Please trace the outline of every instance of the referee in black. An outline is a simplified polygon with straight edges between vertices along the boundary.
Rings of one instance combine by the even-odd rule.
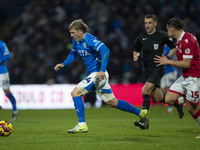
[[[164,97],[162,92],[160,88],[160,81],[164,74],[164,66],[155,66],[158,64],[154,63],[153,57],[154,59],[155,55],[161,56],[164,52],[164,44],[168,45],[171,49],[175,49],[175,45],[172,38],[171,38],[166,34],[162,32],[156,31],[157,21],[157,16],[153,14],[149,14],[144,17],[144,22],[146,31],[145,31],[138,36],[135,41],[134,45],[133,56],[133,61],[137,61],[140,55],[140,51],[142,53],[143,67],[144,73],[145,71],[146,82],[143,88],[142,87],[143,103],[143,108],[141,109],[147,109],[147,111],[149,111],[150,105],[150,94],[157,101],[164,102]],[[148,129],[148,125],[145,125],[145,122],[142,120],[138,121],[134,121],[134,124],[142,129]]]

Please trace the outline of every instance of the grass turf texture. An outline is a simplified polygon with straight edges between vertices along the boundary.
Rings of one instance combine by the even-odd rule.
[[[138,120],[138,116],[115,109],[106,107],[102,108],[98,109],[91,108],[86,110],[86,119],[89,129],[89,133],[69,134],[67,133],[67,129],[73,128],[77,121],[75,110],[71,109],[67,110],[20,110],[18,119],[15,121],[10,120],[12,111],[8,110],[4,110],[0,111],[0,120],[6,120],[11,122],[13,126],[13,133],[8,137],[0,137],[0,149],[3,150],[9,149],[10,150],[51,150],[55,149],[60,150],[64,149],[67,150],[80,150],[84,149],[89,150],[132,150],[130,149],[139,150],[192,150],[200,150],[200,139],[195,139],[196,136],[200,134],[200,127],[184,108],[185,112],[183,119],[179,119],[176,109],[171,115],[165,115],[166,107],[151,107],[149,116],[150,122],[150,126],[149,130],[142,130],[134,126],[133,121]]]

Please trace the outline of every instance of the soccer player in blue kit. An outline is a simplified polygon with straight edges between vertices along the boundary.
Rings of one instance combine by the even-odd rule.
[[[18,113],[18,111],[16,107],[16,102],[15,98],[11,92],[10,91],[10,82],[8,70],[5,64],[3,63],[6,61],[10,58],[10,54],[8,49],[6,45],[3,41],[0,40],[0,85],[3,89],[6,95],[9,99],[11,102],[13,109],[12,118],[11,118],[13,121],[16,120]]]
[[[83,103],[82,97],[90,92],[96,92],[100,97],[108,106],[117,108],[121,110],[136,114],[138,116],[144,121],[146,129],[148,128],[148,124],[147,111],[138,109],[124,100],[120,100],[116,99],[108,82],[109,76],[106,67],[108,62],[109,56],[109,50],[104,43],[100,41],[95,37],[88,32],[88,26],[84,23],[82,19],[79,19],[72,22],[69,26],[69,31],[73,39],[72,44],[72,49],[66,60],[62,63],[56,65],[54,68],[57,71],[67,65],[71,63],[79,56],[81,57],[88,73],[88,77],[84,79],[75,87],[71,93],[74,103],[75,108],[78,118],[78,124],[73,128],[67,131],[69,133],[84,133],[88,132],[88,127],[85,120],[84,105],[84,101]],[[103,83],[104,80],[106,82],[100,88],[100,83]],[[99,82],[95,82],[99,80]]]

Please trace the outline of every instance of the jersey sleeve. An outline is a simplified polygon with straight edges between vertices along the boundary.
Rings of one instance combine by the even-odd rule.
[[[167,35],[164,35],[165,43],[165,44],[171,48],[172,49],[176,47],[174,42],[172,38]]]
[[[67,58],[62,64],[65,66],[75,61],[78,56],[78,53],[76,49],[76,43],[74,39],[72,42],[72,48],[70,53]]]
[[[185,39],[183,43],[182,44],[182,48],[183,58],[193,58],[193,48],[194,50],[193,46],[192,41],[188,39]]]
[[[88,42],[88,46],[93,49],[97,51],[99,51],[100,48],[103,44],[104,46],[104,43],[95,38],[91,38]]]
[[[93,49],[99,52],[101,56],[101,66],[100,71],[101,71],[105,72],[106,70],[107,64],[109,59],[109,55],[110,51],[104,43],[95,38],[91,38],[88,43],[88,46]]]
[[[142,47],[140,40],[140,36],[139,38],[138,36],[134,42],[133,51],[138,52],[140,52]]]

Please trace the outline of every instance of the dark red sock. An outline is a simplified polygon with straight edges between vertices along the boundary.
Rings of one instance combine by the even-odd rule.
[[[178,105],[178,100],[176,100],[173,105],[174,106]]]
[[[195,119],[197,119],[200,115],[200,110],[198,110],[198,111],[195,115],[191,116]]]

